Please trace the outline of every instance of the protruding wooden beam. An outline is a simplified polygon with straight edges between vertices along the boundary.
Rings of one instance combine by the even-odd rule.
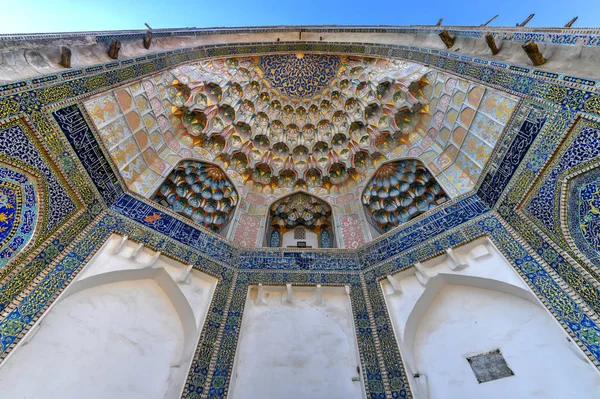
[[[110,44],[108,54],[110,58],[114,59],[118,59],[118,55],[121,47],[121,43],[119,40],[113,39]]]
[[[536,14],[530,14],[523,22],[519,24],[517,22],[516,26],[521,27],[525,26],[535,15]]]
[[[485,37],[486,42],[491,51],[493,55],[497,55],[499,52],[499,50],[495,42],[495,39],[492,33],[487,33]]]
[[[490,19],[485,23],[482,25],[480,26],[486,26],[499,16],[499,14],[496,14],[495,16]]]
[[[443,41],[447,48],[451,48],[454,44],[455,39],[452,37],[450,35],[448,31],[444,29],[443,31],[439,33],[439,35],[442,41]]]
[[[435,26],[441,26],[443,19],[444,18],[440,18]]]
[[[563,27],[568,28],[569,28],[575,23],[578,18],[578,16],[577,16],[572,19]]]
[[[143,44],[146,49],[149,49],[151,45],[152,39],[152,32],[149,30],[148,30],[145,35],[144,39],[143,40]]]
[[[534,66],[542,65],[546,63],[546,59],[544,58],[537,45],[533,40],[531,40],[522,45],[523,50],[525,51],[529,58],[532,62]]]
[[[62,48],[61,46],[61,56],[60,65],[66,68],[71,68],[71,50],[67,47],[63,46]]]

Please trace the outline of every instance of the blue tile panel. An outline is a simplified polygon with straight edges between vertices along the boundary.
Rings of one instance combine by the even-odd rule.
[[[38,170],[42,175],[48,187],[48,206],[49,212],[47,223],[44,227],[46,231],[51,231],[72,214],[76,210],[76,205],[58,179],[39,152],[26,133],[26,127],[20,123],[16,123],[6,129],[0,129],[0,154],[9,158],[23,163]]]
[[[359,250],[360,263],[362,268],[365,268],[377,264],[448,230],[456,227],[490,210],[478,196],[474,195],[441,209],[426,217],[406,226],[401,226],[399,231],[390,236],[371,244],[369,244]]]
[[[92,180],[96,186],[106,204],[110,206],[123,194],[123,190],[118,181],[93,134],[90,126],[84,117],[82,112],[77,104],[73,104],[66,107],[56,110],[52,114],[63,134],[67,139]]]
[[[283,249],[270,251],[258,250],[242,250],[239,257],[239,269],[292,270],[343,270],[352,271],[359,270],[357,254],[353,251],[323,251],[319,252],[305,251],[287,251]]]
[[[233,247],[223,240],[201,229],[194,227],[186,222],[158,209],[153,206],[127,194],[120,197],[110,209],[152,230],[162,234],[194,249],[200,250],[208,256],[226,264],[231,265],[235,263],[234,258]]]

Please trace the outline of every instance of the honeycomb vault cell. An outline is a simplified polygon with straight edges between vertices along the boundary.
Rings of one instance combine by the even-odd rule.
[[[157,202],[209,229],[218,233],[229,221],[238,202],[238,194],[233,185],[224,172],[217,166],[202,162],[194,161],[182,161],[167,177],[153,198]]]
[[[448,199],[444,191],[431,174],[419,160],[408,159],[386,164],[379,168],[367,185],[362,196],[362,202],[373,226],[381,233],[386,232],[435,207]]]

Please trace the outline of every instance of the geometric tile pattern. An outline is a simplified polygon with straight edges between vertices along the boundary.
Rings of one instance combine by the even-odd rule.
[[[35,179],[11,166],[0,163],[0,269],[4,266],[12,257],[26,246],[33,235],[37,222],[40,209],[37,197],[36,183]]]
[[[573,241],[574,246],[586,256],[587,260],[599,267],[600,266],[600,169],[597,167],[574,178],[568,182],[568,190],[566,200],[566,221],[568,225],[568,231]]]
[[[184,156],[191,156],[191,152],[185,153],[173,136],[167,116],[170,111],[170,104],[163,102],[162,98],[166,97],[163,75],[157,75],[152,78],[128,85],[85,101],[84,105],[98,131],[103,142],[126,184],[133,191],[146,196],[150,195],[172,166]]]
[[[516,73],[506,65],[492,61],[473,62],[472,58],[437,51],[395,46],[318,44],[320,49],[335,53],[349,52],[401,58],[432,65],[449,73],[463,76],[532,99],[542,99],[556,107],[545,114],[543,126],[527,149],[509,147],[491,171],[496,177],[508,170],[490,203],[474,196],[451,201],[426,215],[406,223],[390,236],[385,235],[360,251],[239,250],[205,231],[194,228],[177,217],[163,212],[132,196],[125,195],[113,208],[120,214],[106,214],[94,224],[92,220],[102,206],[85,188],[86,177],[76,174],[83,161],[58,154],[70,154],[52,131],[39,110],[62,101],[195,59],[229,53],[309,51],[311,44],[272,44],[208,47],[187,52],[158,55],[151,61],[142,56],[138,64],[110,70],[101,65],[94,73],[0,97],[0,119],[27,113],[64,172],[87,200],[88,209],[75,221],[85,226],[62,231],[22,270],[41,278],[30,286],[33,277],[19,280],[20,289],[5,285],[0,290],[0,300],[5,316],[0,321],[0,343],[4,358],[32,324],[46,309],[111,232],[119,232],[184,262],[192,263],[220,279],[192,366],[185,392],[185,397],[198,398],[203,395],[218,398],[226,397],[249,283],[349,285],[354,319],[366,393],[369,398],[408,397],[410,393],[389,317],[376,282],[380,278],[484,234],[489,236],[531,289],[593,362],[600,366],[600,330],[589,313],[600,311],[600,299],[591,279],[587,280],[584,266],[566,259],[538,225],[532,224],[515,209],[574,121],[577,111],[600,116],[600,95],[584,88],[587,82],[575,82],[573,87],[556,83],[567,79],[538,74],[528,68],[522,68]],[[575,301],[569,294],[575,291],[584,301]],[[560,150],[551,160],[564,159]],[[555,200],[552,210],[558,215],[559,205]],[[244,263],[246,269],[227,266]],[[548,171],[556,170],[557,165],[549,165]],[[522,159],[515,168],[513,160]],[[552,35],[542,40],[554,40]]]
[[[493,89],[473,84],[466,80],[438,72],[430,105],[433,118],[427,129],[427,134],[407,154],[414,156],[419,155],[440,182],[455,196],[471,190],[477,181],[500,137],[516,105],[516,100]]]
[[[558,191],[560,188],[558,181],[565,172],[600,155],[600,127],[590,125],[574,130],[567,140],[563,145],[560,157],[553,162],[553,167],[543,173],[544,179],[535,187],[535,194],[531,196],[526,207],[527,213],[541,226],[548,231],[556,230],[559,225],[557,218],[558,200]],[[553,213],[547,210],[555,210]]]
[[[274,55],[261,57],[260,62],[260,67],[265,73],[265,77],[270,80],[274,87],[281,91],[285,95],[291,97],[298,97],[302,98],[311,97],[327,86],[330,81],[334,78],[340,63],[339,57],[316,54],[309,54],[299,57],[293,54],[286,55]]]
[[[257,245],[257,241],[260,227],[260,219],[258,216],[250,215],[243,213],[240,217],[235,229],[234,233],[233,242],[238,245],[245,248],[253,248]]]
[[[78,104],[73,104],[54,110],[52,114],[60,129],[84,166],[87,172],[97,188],[106,204],[111,205],[123,194],[123,190],[118,181],[101,149],[95,139],[91,128]]]
[[[355,249],[365,244],[366,242],[365,235],[360,217],[356,213],[351,215],[345,215],[340,217],[339,222],[340,220],[341,239],[343,243],[343,248]]]
[[[49,232],[56,228],[62,221],[75,211],[76,205],[51,169],[40,154],[30,139],[27,134],[28,127],[20,121],[16,121],[0,129],[0,152],[9,159],[16,160],[36,169],[41,173],[47,185],[47,200],[49,211],[47,222],[44,227],[44,232]]]

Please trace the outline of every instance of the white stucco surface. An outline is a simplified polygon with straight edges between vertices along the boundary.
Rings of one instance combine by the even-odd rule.
[[[539,398],[596,398],[600,388],[600,375],[541,304],[491,242],[486,238],[482,238],[454,250],[455,260],[448,255],[438,257],[420,265],[420,270],[413,268],[392,276],[392,281],[382,280],[382,287],[415,399],[460,398],[470,399]],[[499,348],[515,376],[479,384],[466,358]]]
[[[35,399],[40,398],[66,398],[115,399],[146,398],[167,399],[179,397],[191,362],[194,351],[217,280],[193,269],[184,280],[185,265],[161,256],[130,241],[124,242],[120,250],[121,236],[113,235],[51,308],[0,367],[1,398]]]
[[[571,343],[567,341],[564,333],[544,310],[522,299],[502,293],[473,287],[448,285],[440,292],[419,327],[415,342],[415,356],[418,368],[428,376],[431,398],[479,398],[494,399],[517,398],[569,398],[588,399],[597,398],[600,391],[600,375],[585,361],[575,355],[568,347]],[[479,384],[465,358],[499,348],[514,376]]]
[[[282,239],[282,247],[286,248],[287,247],[296,247],[298,242],[302,241],[306,243],[307,248],[319,248],[318,236],[315,232],[305,229],[305,239],[294,239],[294,230],[290,230],[283,234]]]
[[[0,371],[0,382],[3,398],[160,398],[165,395],[170,366],[178,357],[177,348],[183,339],[183,330],[175,309],[157,283],[150,279],[131,282],[113,283],[92,288],[73,295],[56,305],[45,319],[36,335],[30,343],[19,348]]]
[[[244,313],[231,391],[228,398],[239,399],[274,398],[299,399],[309,398],[316,399],[359,399],[363,397],[362,377],[357,371],[359,361],[349,299],[343,288],[323,287],[323,304],[315,305],[316,287],[294,288],[292,304],[282,302],[286,287],[264,287],[265,304],[256,303],[256,287],[251,289]]]

